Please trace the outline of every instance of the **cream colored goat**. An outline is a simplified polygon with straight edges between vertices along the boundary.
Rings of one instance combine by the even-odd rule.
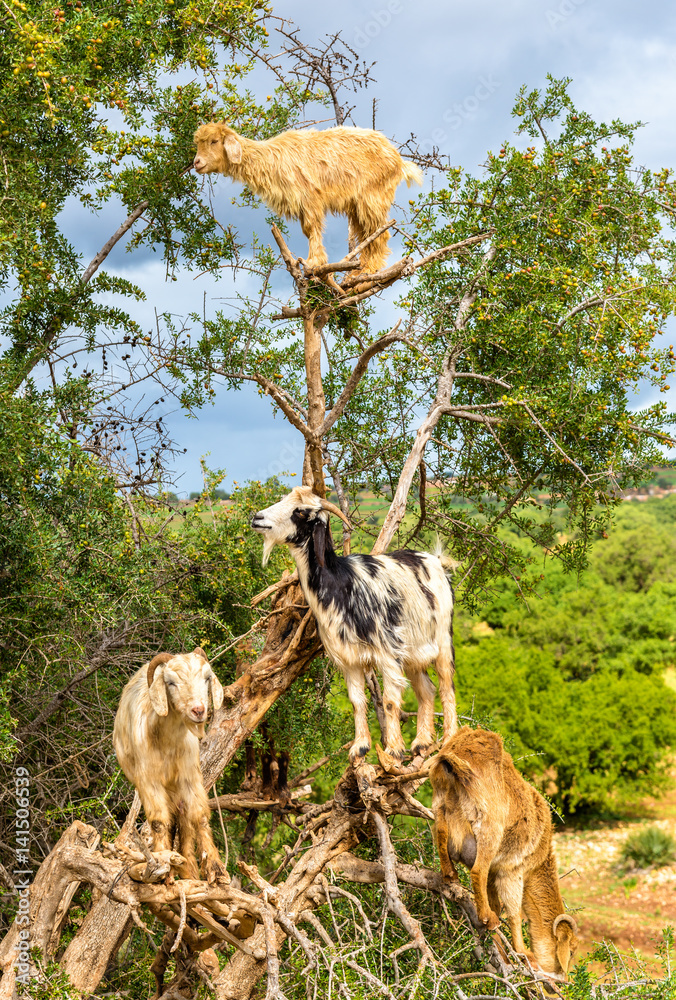
[[[138,792],[153,835],[153,851],[172,850],[174,826],[178,828],[179,851],[187,860],[180,873],[183,878],[199,878],[194,846],[196,839],[200,859],[209,880],[228,880],[227,871],[222,864],[210,830],[210,809],[202,778],[199,757],[199,741],[204,734],[210,693],[215,710],[223,704],[223,690],[202,649],[196,648],[192,653],[175,655],[161,652],[136,672],[124,688],[115,719],[113,737],[114,748],[122,770]]]
[[[322,239],[325,217],[328,212],[347,215],[351,242],[359,244],[387,222],[397,187],[401,181],[422,183],[422,171],[415,165],[404,161],[397,150],[379,131],[350,127],[338,127],[325,130],[290,130],[265,141],[255,141],[242,136],[222,122],[202,125],[195,133],[196,153],[193,166],[199,174],[219,172],[245,184],[277,214],[300,221],[302,231],[310,242],[306,267],[311,270],[328,262]],[[360,263],[363,272],[380,271],[388,256],[389,231],[385,231],[362,251]]]
[[[527,955],[532,964],[553,978],[564,979],[577,946],[576,922],[565,910],[559,888],[556,859],[553,851],[550,810],[544,799],[517,771],[498,734],[463,727],[443,745],[430,770],[436,835],[442,873],[450,882],[458,879],[454,863],[460,861],[469,869],[479,918],[490,930],[498,927],[500,909],[505,906],[515,952]],[[528,920],[532,951],[527,950],[523,940],[521,922],[522,910]]]

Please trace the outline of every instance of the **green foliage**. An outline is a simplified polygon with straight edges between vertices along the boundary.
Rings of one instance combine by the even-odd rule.
[[[231,494],[222,489],[216,488],[211,491],[212,499],[220,501],[229,499]],[[204,494],[200,492],[192,492],[188,495],[190,500],[199,500]]]
[[[618,512],[617,523],[606,540],[600,541],[592,554],[590,569],[577,578],[565,573],[559,564],[547,562],[539,588],[542,596],[531,601],[527,610],[520,599],[518,582],[504,583],[484,610],[483,624],[459,614],[456,621],[457,680],[461,713],[484,714],[497,729],[514,741],[513,752],[520,768],[546,790],[564,813],[616,812],[636,804],[644,795],[659,794],[671,786],[671,749],[676,739],[676,695],[664,682],[665,670],[673,663],[676,628],[674,583],[649,582],[659,577],[663,552],[668,550],[674,538],[672,497],[639,504],[625,504]],[[644,581],[638,589],[636,574],[619,572],[638,532],[645,534],[648,525],[658,541],[643,550]]]
[[[636,950],[628,961],[610,941],[598,944],[582,958],[577,961],[570,974],[569,982],[559,987],[565,1000],[594,1000],[599,994],[599,986],[608,998],[630,997],[637,1000],[672,1000],[676,990],[676,974],[673,970],[674,958],[674,932],[670,925],[662,931],[662,939],[657,948],[657,957],[663,973],[661,977],[649,972]]]
[[[47,965],[43,975],[38,975],[30,979],[27,985],[21,983],[17,984],[17,995],[32,1000],[75,1000],[77,994],[71,984],[70,980],[57,963],[53,962]]]
[[[67,199],[77,198],[86,210],[95,211],[111,200],[130,212],[144,205],[148,223],[129,245],[161,247],[170,274],[181,262],[215,271],[236,251],[232,233],[220,229],[199,203],[197,176],[184,176],[193,156],[192,133],[205,120],[225,117],[246,131],[277,130],[290,123],[303,94],[290,84],[264,108],[235,88],[250,66],[249,57],[234,61],[239,45],[249,52],[265,42],[267,32],[261,21],[268,7],[258,0],[141,0],[117,0],[95,5],[69,1],[59,8],[44,0],[5,4],[0,14],[4,42],[0,59],[0,122],[8,197],[0,226],[0,278],[17,292],[0,314],[3,330],[12,342],[0,372],[15,387],[65,338],[72,323],[92,346],[105,329],[127,335],[134,349],[142,332],[123,310],[100,303],[100,291],[142,297],[143,291],[102,271],[82,282],[79,255],[61,229],[61,213]],[[224,64],[221,45],[226,37],[233,58]]]
[[[565,81],[550,81],[546,93],[522,91],[515,106],[519,134],[535,140],[527,150],[506,142],[498,155],[489,154],[482,179],[450,171],[447,186],[416,206],[416,244],[422,238],[430,248],[491,230],[495,254],[487,261],[479,251],[457,263],[445,261],[426,269],[407,299],[414,317],[426,316],[437,352],[462,348],[462,375],[455,374],[454,406],[501,416],[492,433],[483,425],[447,417],[437,433],[439,468],[452,468],[455,478],[447,492],[473,502],[476,513],[454,511],[450,526],[456,551],[472,563],[468,586],[486,583],[510,561],[524,593],[534,581],[522,572],[525,554],[494,534],[497,523],[506,521],[559,555],[570,568],[585,566],[585,551],[613,511],[613,477],[635,485],[655,450],[648,432],[657,431],[666,417],[662,403],[636,416],[630,409],[630,391],[641,376],[663,391],[673,367],[673,350],[652,349],[651,342],[673,309],[673,275],[676,251],[669,228],[676,201],[670,171],[653,174],[633,166],[630,150],[637,125],[597,124],[573,106]],[[448,314],[472,275],[481,288],[463,330],[454,330]],[[550,514],[562,502],[568,506],[569,539],[556,539]],[[481,560],[476,558],[476,534],[486,535]],[[542,520],[533,509],[533,500],[550,515]],[[600,488],[606,510],[598,507]]]
[[[633,862],[634,866],[639,868],[662,867],[673,863],[676,859],[676,840],[666,831],[657,826],[653,825],[644,828],[629,836],[621,846],[620,857],[623,862]]]
[[[277,578],[286,559],[280,549],[267,569],[261,568],[259,539],[247,529],[253,511],[276,500],[283,490],[277,482],[237,490],[230,506],[213,508],[204,519],[198,503],[168,525],[166,506],[156,501],[124,498],[100,463],[60,430],[41,397],[31,394],[19,399],[4,393],[0,410],[0,641],[3,667],[0,683],[0,757],[4,758],[3,796],[12,788],[10,758],[29,769],[33,841],[49,844],[75,817],[104,826],[124,816],[130,789],[117,767],[109,741],[113,717],[124,681],[156,651],[203,647],[211,654],[254,626],[257,617],[249,606],[250,597]],[[234,677],[234,660],[215,661],[224,684]],[[12,813],[4,808],[1,841],[10,846]],[[4,847],[3,862],[12,867],[10,847]]]

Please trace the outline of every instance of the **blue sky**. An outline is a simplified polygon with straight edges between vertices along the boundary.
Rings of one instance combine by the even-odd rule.
[[[475,172],[487,152],[512,135],[511,107],[519,86],[544,87],[547,74],[572,77],[571,93],[576,102],[597,118],[645,121],[634,149],[638,162],[652,168],[676,165],[673,123],[676,119],[676,7],[653,0],[640,4],[607,0],[386,0],[369,4],[348,0],[331,5],[309,0],[280,0],[274,13],[294,21],[308,43],[338,30],[368,63],[373,62],[376,81],[365,95],[356,95],[355,124],[371,127],[372,98],[378,99],[376,126],[393,139],[403,142],[413,131],[420,142],[434,143],[455,163]],[[302,455],[301,437],[280,418],[272,419],[268,402],[250,388],[237,392],[219,391],[214,406],[207,406],[193,419],[179,411],[169,414],[167,423],[185,453],[176,465],[178,492],[185,494],[201,486],[200,457],[208,453],[208,465],[228,469],[226,484],[300,468]],[[208,308],[218,308],[233,291],[230,281],[218,283],[184,273],[176,283],[165,283],[162,263],[151,254],[129,256],[119,246],[107,261],[111,269],[141,284],[148,300],[134,313],[148,330],[154,323],[154,308],[182,315],[201,308],[206,293]],[[257,226],[263,234],[262,215],[230,205],[235,185],[227,178],[215,179],[215,208],[221,222],[237,226],[245,243]],[[122,210],[111,205],[96,219],[79,210],[70,221],[78,227],[83,255],[89,259],[122,219]],[[346,248],[346,221],[334,220],[326,233],[330,260]],[[375,317],[376,327],[385,326],[397,313],[389,300]],[[307,246],[298,227],[291,228],[291,247],[302,256]],[[271,88],[258,73],[253,82],[264,96]],[[649,391],[636,401],[644,405],[654,400]],[[669,407],[676,410],[676,386]]]

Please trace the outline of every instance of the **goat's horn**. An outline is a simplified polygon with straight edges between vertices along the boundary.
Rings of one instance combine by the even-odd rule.
[[[152,684],[156,668],[162,664],[167,662],[173,658],[173,655],[168,653],[159,653],[152,659],[148,665],[147,672],[147,680],[148,686],[149,688]]]
[[[195,654],[199,656],[208,662],[208,657],[207,655],[201,647],[196,647],[193,652]]]
[[[574,933],[577,933],[577,924],[573,916],[567,913],[561,913],[555,917],[552,928],[555,935],[559,925],[564,922],[570,925]]]
[[[324,498],[320,498],[321,508],[328,511],[339,517],[350,531],[353,529],[348,519],[340,509],[338,506],[329,501]]]

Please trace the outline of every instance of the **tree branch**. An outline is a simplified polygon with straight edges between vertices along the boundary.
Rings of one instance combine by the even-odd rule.
[[[387,348],[392,343],[406,340],[397,333],[401,323],[400,319],[388,334],[384,335],[369,346],[359,358],[338,399],[326,417],[318,432],[319,436],[323,437],[339,419],[367,369],[370,361],[374,356]]]

